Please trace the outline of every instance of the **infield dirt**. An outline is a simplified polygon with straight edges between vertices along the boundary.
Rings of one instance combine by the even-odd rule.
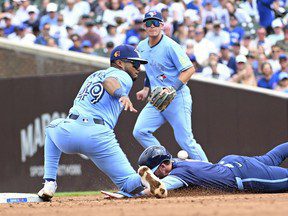
[[[104,195],[95,195],[71,197],[55,197],[52,202],[39,203],[9,204],[0,204],[0,215],[17,215],[25,216],[31,215],[68,216],[78,215],[85,216],[132,216],[156,216],[161,215],[165,216],[174,215],[181,216],[183,215],[200,216],[204,215],[211,216],[221,215],[226,216],[242,216],[246,215],[257,216],[283,216],[288,215],[288,193],[274,194],[232,194],[199,190],[188,190],[170,193],[168,198],[163,199],[149,198],[145,198],[113,200],[108,200],[104,199]]]

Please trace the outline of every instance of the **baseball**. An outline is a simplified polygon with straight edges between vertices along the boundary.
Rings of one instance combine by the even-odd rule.
[[[184,150],[180,150],[177,155],[177,156],[179,159],[183,159],[184,160],[188,158],[188,153]]]

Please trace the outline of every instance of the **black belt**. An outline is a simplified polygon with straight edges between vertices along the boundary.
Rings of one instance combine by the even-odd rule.
[[[104,125],[105,124],[104,120],[100,119],[93,118],[93,120],[95,124],[99,124]],[[69,114],[68,118],[70,119],[77,120],[79,117],[79,115],[71,114]],[[83,117],[83,122],[88,121],[88,119],[84,118]]]

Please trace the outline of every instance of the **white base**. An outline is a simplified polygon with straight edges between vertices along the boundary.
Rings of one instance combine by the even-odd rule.
[[[21,193],[0,193],[0,203],[19,203],[36,202],[43,202],[43,201],[39,196],[35,194]]]

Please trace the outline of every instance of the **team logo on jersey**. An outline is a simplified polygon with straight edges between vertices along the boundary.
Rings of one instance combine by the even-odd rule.
[[[154,17],[157,13],[154,11],[150,11],[152,12],[149,12],[150,17]]]
[[[163,82],[167,77],[165,74],[160,74],[162,75],[158,75],[157,78],[158,79]]]
[[[114,54],[114,57],[119,57],[120,55],[120,51],[116,51]]]

